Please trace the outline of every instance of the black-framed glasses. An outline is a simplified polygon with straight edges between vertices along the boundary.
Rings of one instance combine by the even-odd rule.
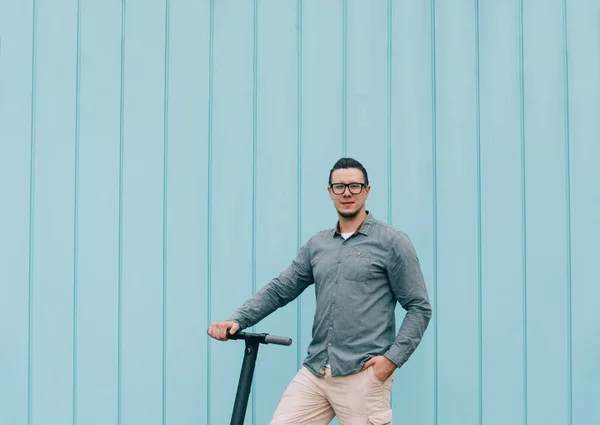
[[[331,188],[334,194],[339,195],[343,194],[347,187],[351,194],[360,194],[365,186],[367,185],[363,183],[352,182],[354,183],[343,184],[345,183],[334,183],[330,185]]]

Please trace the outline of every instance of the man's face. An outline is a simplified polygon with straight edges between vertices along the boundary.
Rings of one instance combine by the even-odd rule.
[[[371,187],[353,188],[351,192],[351,187],[345,187],[342,193],[332,190],[331,185],[328,189],[330,196],[339,215],[345,218],[351,218],[357,215],[363,209]],[[364,175],[360,169],[352,168],[347,169],[340,169],[333,171],[331,179],[331,184],[342,183],[346,184],[357,183],[361,185],[365,183]],[[351,193],[354,192],[358,192],[359,189],[361,193]]]

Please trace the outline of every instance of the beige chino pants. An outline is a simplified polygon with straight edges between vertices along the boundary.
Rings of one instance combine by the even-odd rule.
[[[392,414],[390,406],[390,399],[393,375],[384,382],[380,382],[374,374],[372,367],[360,372],[347,376],[340,376],[332,377],[330,369],[325,369],[325,377],[317,377],[303,366],[285,390],[273,415],[271,425],[295,424],[310,425],[328,425],[336,415],[341,425],[392,425]]]

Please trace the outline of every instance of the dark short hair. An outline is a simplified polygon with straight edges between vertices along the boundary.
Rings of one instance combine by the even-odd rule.
[[[331,185],[331,181],[333,172],[338,169],[344,169],[355,168],[361,170],[364,176],[365,181],[365,185],[369,186],[368,174],[366,170],[360,162],[352,158],[340,158],[334,165],[329,174],[329,185]]]

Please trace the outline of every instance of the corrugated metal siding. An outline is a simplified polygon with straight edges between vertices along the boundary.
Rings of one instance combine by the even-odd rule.
[[[0,301],[0,424],[228,424],[241,363],[242,344],[210,342],[205,332],[210,322],[223,319],[289,263],[302,243],[316,231],[333,226],[336,218],[325,188],[329,169],[340,156],[354,156],[366,165],[373,189],[367,205],[376,216],[409,233],[417,248],[436,312],[420,348],[398,373],[393,392],[394,424],[590,424],[600,421],[597,395],[600,391],[600,328],[594,314],[600,294],[595,264],[600,236],[600,124],[600,6],[596,0],[536,0],[428,2],[382,1],[120,1],[19,2],[0,0]],[[247,423],[267,424],[278,398],[301,363],[310,338],[315,301],[311,291],[258,324],[254,330],[294,337],[293,347],[261,347]]]

